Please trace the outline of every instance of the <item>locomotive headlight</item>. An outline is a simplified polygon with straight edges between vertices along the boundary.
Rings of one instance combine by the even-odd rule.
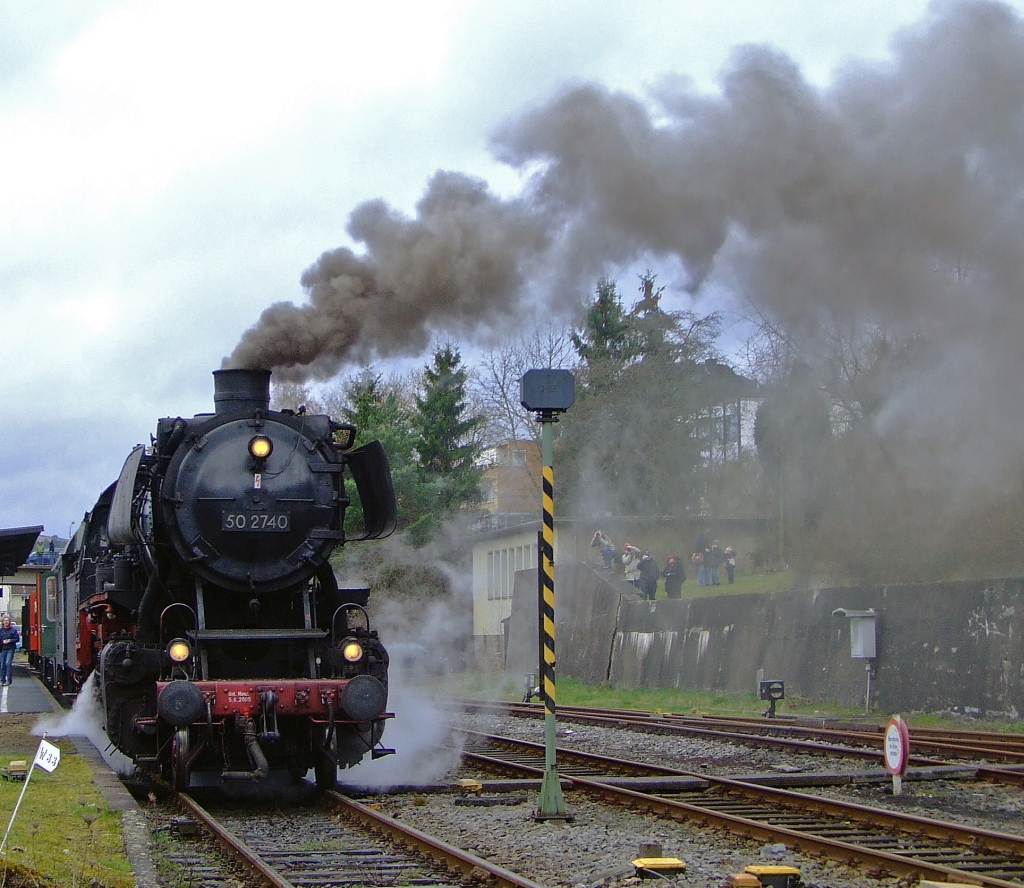
[[[269,437],[262,435],[257,435],[250,440],[248,446],[249,451],[252,457],[258,460],[265,460],[271,455],[273,448],[273,443]]]
[[[347,662],[355,663],[361,660],[365,654],[362,646],[357,640],[350,639],[343,642],[341,647],[342,655]]]
[[[183,639],[175,639],[170,642],[167,648],[167,652],[172,662],[180,664],[189,660],[192,654],[191,648],[188,642]]]

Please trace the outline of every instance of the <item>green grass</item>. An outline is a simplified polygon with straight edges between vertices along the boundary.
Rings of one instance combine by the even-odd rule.
[[[696,579],[696,566],[691,566],[687,571],[688,579],[682,584],[681,599],[689,599],[741,594],[771,593],[790,590],[793,586],[793,574],[789,571],[775,571],[768,573],[749,573],[736,571],[734,584],[729,584],[724,569],[720,574],[721,583],[717,586],[698,586]],[[664,587],[664,580],[659,578],[656,596],[656,600],[663,600],[667,598]]]
[[[52,740],[61,750],[60,764],[51,775],[37,767],[33,772],[0,861],[0,883],[9,888],[16,886],[78,886],[85,888],[128,888],[136,883],[124,850],[120,814],[109,810],[92,777],[90,764],[79,755],[70,740]],[[31,736],[31,726],[40,719],[37,714],[5,714],[0,719],[0,767],[16,759],[33,760],[40,739]],[[0,780],[0,838],[6,830],[25,783]]]
[[[737,571],[734,584],[729,584],[724,569],[720,573],[721,584],[717,586],[698,586],[696,580],[696,567],[692,571],[688,571],[688,579],[683,585],[681,594],[684,599],[740,594],[770,593],[788,590],[792,587],[792,574],[788,571],[751,574]],[[665,599],[664,580],[659,580],[658,591],[655,599]]]

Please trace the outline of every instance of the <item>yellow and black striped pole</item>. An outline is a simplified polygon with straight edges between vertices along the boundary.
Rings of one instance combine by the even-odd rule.
[[[538,559],[541,577],[542,591],[541,609],[542,691],[545,709],[545,768],[542,782],[540,806],[537,815],[537,819],[572,819],[567,815],[556,764],[556,740],[555,621],[554,568],[554,503],[552,425],[554,418],[546,419],[542,417],[542,452],[543,468],[542,497],[542,544]]]
[[[567,813],[556,765],[555,674],[554,517],[553,448],[553,423],[558,422],[558,415],[573,405],[575,397],[575,382],[571,371],[555,369],[534,369],[526,372],[521,381],[521,405],[534,412],[542,427],[542,460],[543,466],[542,527],[538,558],[540,597],[539,636],[541,684],[545,707],[545,768],[542,782],[540,805],[535,819],[556,819],[573,820]]]
[[[555,663],[554,582],[554,535],[553,466],[545,464],[543,468],[542,495],[542,543],[539,554],[539,565],[541,581],[540,613],[542,687],[546,713],[554,713],[556,696],[554,667]]]

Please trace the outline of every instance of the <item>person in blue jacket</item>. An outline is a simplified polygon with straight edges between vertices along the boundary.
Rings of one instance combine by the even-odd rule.
[[[20,639],[18,629],[12,625],[10,617],[5,615],[0,622],[0,681],[5,686],[11,685],[12,679],[14,654]]]

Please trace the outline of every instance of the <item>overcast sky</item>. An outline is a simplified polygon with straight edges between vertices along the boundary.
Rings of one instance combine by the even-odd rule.
[[[516,194],[518,175],[489,155],[488,137],[505,121],[543,103],[567,84],[591,81],[641,97],[668,75],[683,75],[708,92],[738,44],[771,44],[792,58],[811,82],[823,85],[852,60],[885,60],[894,33],[921,18],[928,6],[919,0],[823,4],[797,0],[737,0],[722,2],[518,2],[348,3],[37,2],[0,0],[0,319],[4,333],[0,404],[0,527],[45,524],[46,532],[65,536],[117,473],[131,446],[148,440],[158,418],[212,410],[212,373],[271,302],[305,300],[299,277],[324,251],[348,244],[347,216],[358,203],[377,197],[410,212],[435,170],[457,170],[481,177],[502,197]]]

